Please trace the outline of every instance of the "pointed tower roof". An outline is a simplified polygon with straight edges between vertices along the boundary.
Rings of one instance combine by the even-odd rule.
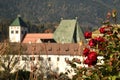
[[[27,27],[26,23],[22,20],[20,15],[19,14],[15,20],[14,20],[10,26],[18,26]]]
[[[80,27],[77,22],[77,19],[68,20],[64,20],[62,19],[58,27],[54,33],[54,38],[56,42],[61,43],[77,43],[81,41],[81,40],[84,41],[85,41],[85,39],[82,31]]]

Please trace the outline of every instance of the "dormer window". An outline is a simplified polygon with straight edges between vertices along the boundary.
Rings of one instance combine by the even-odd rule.
[[[48,51],[52,51],[52,47],[50,47],[49,46]]]

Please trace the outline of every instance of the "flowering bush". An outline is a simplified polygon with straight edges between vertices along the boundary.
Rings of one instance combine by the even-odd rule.
[[[89,66],[87,67],[74,68],[76,72],[76,75],[74,75],[73,80],[120,80],[120,28],[116,23],[116,12],[114,9],[113,11],[108,13],[107,16],[107,21],[106,21],[102,24],[105,26],[100,27],[99,30],[100,34],[103,34],[103,36],[99,36],[92,38],[91,35],[93,35],[89,32],[85,32],[85,34],[84,34],[86,39],[89,39],[88,44],[88,46],[83,49],[83,56],[86,57],[84,61],[82,62],[85,64]],[[104,58],[104,63],[101,65],[97,65],[98,60],[99,61],[97,57],[99,56],[103,56]],[[113,19],[114,23],[112,23],[111,25],[110,20]]]
[[[92,52],[89,53],[85,61],[83,62],[86,64],[88,64],[88,66],[92,66],[92,65],[96,64],[97,58],[97,53],[92,51]]]

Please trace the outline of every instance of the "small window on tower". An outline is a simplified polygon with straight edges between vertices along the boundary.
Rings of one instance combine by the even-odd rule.
[[[24,31],[21,31],[22,34],[24,34]]]
[[[18,31],[16,31],[16,34],[18,34]]]
[[[12,35],[14,32],[15,31],[11,31]]]

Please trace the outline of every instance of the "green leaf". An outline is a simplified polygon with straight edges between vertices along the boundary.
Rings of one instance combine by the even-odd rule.
[[[94,75],[96,80],[100,80],[99,76],[96,74]]]
[[[112,80],[116,80],[116,76],[112,76]]]
[[[113,54],[110,54],[110,58],[114,57],[113,56]]]

